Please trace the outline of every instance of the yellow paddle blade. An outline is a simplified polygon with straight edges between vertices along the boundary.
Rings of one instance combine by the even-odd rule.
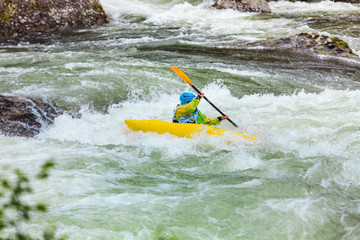
[[[173,71],[187,83],[191,86],[193,86],[193,84],[192,84],[190,79],[183,71],[176,67],[170,66],[168,67]]]

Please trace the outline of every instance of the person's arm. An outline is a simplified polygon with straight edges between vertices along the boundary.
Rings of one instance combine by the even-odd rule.
[[[212,125],[216,125],[220,124],[221,120],[220,122],[219,118],[210,118],[206,117],[206,115],[202,113],[199,110],[198,112],[200,119],[197,120],[197,123],[201,124]]]
[[[198,113],[201,119],[201,123],[199,120],[198,123],[209,125],[217,125],[221,123],[221,121],[222,121],[228,118],[228,116],[227,115],[213,118],[207,118],[206,115],[205,115],[199,111],[198,112]]]

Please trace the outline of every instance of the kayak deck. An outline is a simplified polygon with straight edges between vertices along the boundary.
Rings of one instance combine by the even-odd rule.
[[[137,131],[150,132],[154,132],[160,134],[168,133],[174,135],[178,137],[193,138],[199,135],[204,132],[208,135],[220,136],[224,136],[226,134],[230,134],[242,137],[249,140],[254,141],[259,140],[255,137],[250,135],[246,135],[233,131],[229,131],[215,127],[206,125],[199,124],[183,123],[170,123],[165,121],[157,120],[135,120],[129,119],[125,120],[125,124],[132,130]]]

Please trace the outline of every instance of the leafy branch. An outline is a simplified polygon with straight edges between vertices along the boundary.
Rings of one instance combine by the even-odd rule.
[[[38,240],[31,237],[21,229],[21,224],[30,220],[32,211],[47,212],[47,206],[41,202],[34,205],[30,205],[22,200],[22,197],[27,194],[31,194],[33,191],[28,176],[18,169],[17,168],[14,172],[16,180],[12,182],[7,179],[0,177],[0,240]],[[40,171],[37,175],[37,179],[46,179],[49,175],[49,171],[54,165],[54,161],[48,161],[43,164]],[[55,230],[45,230],[43,233],[43,240],[56,240],[55,235]],[[14,233],[9,234],[10,236],[6,238],[2,237],[5,230],[10,231],[12,230]],[[57,240],[62,240],[66,238],[62,237]]]

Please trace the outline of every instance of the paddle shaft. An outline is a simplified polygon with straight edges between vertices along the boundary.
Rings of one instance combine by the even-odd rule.
[[[209,100],[204,96],[203,98],[213,107],[223,116],[225,116],[225,114],[219,109]],[[233,122],[230,118],[227,118],[227,119],[230,123],[236,127],[238,127],[238,125]],[[201,91],[198,89],[193,85],[191,85],[194,90],[198,93],[201,94]]]

